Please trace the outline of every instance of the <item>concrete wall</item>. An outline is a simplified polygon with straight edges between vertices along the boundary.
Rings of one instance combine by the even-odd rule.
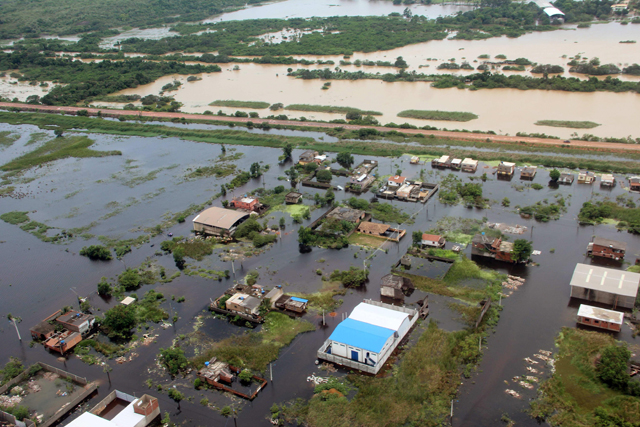
[[[576,286],[571,286],[571,297],[590,301],[594,301],[603,304],[609,305],[615,308],[624,308],[633,309],[635,302],[635,298],[626,296],[618,295],[602,291],[583,288]]]

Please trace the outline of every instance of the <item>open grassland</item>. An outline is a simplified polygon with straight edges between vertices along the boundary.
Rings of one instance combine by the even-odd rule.
[[[198,368],[202,367],[204,363],[214,356],[235,366],[250,369],[256,371],[264,372],[270,362],[276,360],[281,349],[290,344],[297,335],[304,332],[312,331],[316,328],[309,322],[291,319],[285,314],[272,312],[267,315],[261,331],[233,336],[216,343],[207,351],[193,359],[192,363]]]
[[[14,142],[20,138],[19,134],[12,133],[11,131],[1,131],[0,134],[0,148],[4,147],[8,147],[12,145],[13,145]]]
[[[585,129],[589,129],[594,128],[601,125],[591,121],[570,121],[548,120],[541,120],[536,122],[535,121],[535,125],[541,126],[562,127],[566,128]]]
[[[596,363],[606,348],[617,344],[614,338],[604,333],[568,328],[563,328],[556,341],[559,350],[556,360],[556,371],[551,378],[541,385],[539,398],[531,404],[531,415],[542,422],[546,421],[549,425],[568,427],[597,426],[634,426],[640,419],[640,397],[628,395],[609,387],[598,378]]]
[[[432,110],[404,110],[397,114],[398,117],[405,117],[417,119],[433,120],[466,122],[478,118],[476,114],[465,112],[455,112]]]
[[[8,171],[19,172],[54,161],[71,157],[77,158],[102,157],[116,155],[121,155],[121,151],[101,151],[93,150],[89,148],[95,142],[84,136],[71,136],[69,137],[56,138],[46,143],[40,147],[0,167],[1,170]]]
[[[367,110],[363,110],[356,108],[351,107],[335,106],[314,105],[304,104],[290,104],[285,107],[286,110],[302,111],[343,114],[352,113],[357,113],[363,115],[382,115],[382,113],[378,111]]]
[[[269,107],[270,103],[266,102],[254,101],[249,101],[227,100],[217,100],[210,103],[209,105],[212,106],[230,107],[237,108],[265,109]]]

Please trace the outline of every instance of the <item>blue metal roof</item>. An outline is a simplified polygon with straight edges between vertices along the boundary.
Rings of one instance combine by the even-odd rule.
[[[291,297],[290,299],[294,301],[305,303],[308,303],[308,300],[296,297]]]
[[[379,353],[389,338],[394,334],[393,330],[348,318],[338,325],[330,337],[331,340],[372,352]]]

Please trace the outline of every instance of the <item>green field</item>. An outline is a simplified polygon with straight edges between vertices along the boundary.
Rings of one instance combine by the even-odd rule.
[[[224,100],[215,100],[208,105],[212,106],[216,106],[237,108],[241,108],[262,109],[268,108],[271,104],[267,102],[253,101]]]
[[[285,107],[287,110],[304,111],[314,112],[333,113],[346,114],[351,112],[356,113],[363,115],[382,115],[382,113],[377,111],[367,110],[363,110],[356,108],[351,107],[335,106],[312,105],[306,104],[292,104]]]
[[[595,122],[587,121],[570,121],[548,120],[541,120],[536,122],[535,121],[535,125],[541,126],[562,127],[566,128],[585,129],[591,129],[601,125]]]
[[[454,112],[434,110],[404,110],[397,114],[398,117],[405,117],[417,119],[433,120],[452,121],[466,122],[478,118],[476,114],[465,112]]]

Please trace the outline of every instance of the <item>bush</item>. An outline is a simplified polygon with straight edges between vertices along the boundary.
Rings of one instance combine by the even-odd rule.
[[[125,291],[131,291],[139,288],[141,282],[141,278],[136,270],[129,268],[119,275],[118,279],[118,283],[123,287]]]
[[[136,321],[135,308],[132,306],[125,306],[120,304],[115,306],[106,312],[103,320],[102,325],[106,330],[108,337],[116,339],[129,339],[132,334],[131,330],[135,327]]]
[[[179,347],[172,347],[160,350],[159,358],[160,362],[164,365],[171,374],[175,376],[182,371],[186,370],[188,362],[183,350]]]
[[[92,245],[87,247],[83,247],[80,252],[80,256],[85,256],[93,260],[111,260],[112,256],[109,250],[105,246],[99,245]]]
[[[332,178],[332,175],[330,170],[321,170],[317,172],[316,177],[319,182],[330,182]]]
[[[623,391],[627,390],[627,385],[629,381],[629,376],[627,372],[628,364],[631,354],[629,350],[623,346],[611,345],[604,349],[599,363],[596,368],[597,375],[600,380],[612,388]]]
[[[252,378],[253,376],[250,370],[246,369],[244,369],[238,374],[238,378],[239,378],[241,382],[248,383],[252,381]]]
[[[98,294],[102,296],[110,296],[113,290],[111,285],[107,282],[107,278],[106,277],[102,277],[100,282],[98,283],[97,288]]]
[[[185,251],[183,247],[176,247],[173,251],[173,256],[175,264],[179,269],[183,268],[185,264],[184,255],[185,257]]]
[[[252,238],[254,233],[258,233],[262,231],[262,226],[255,218],[251,217],[245,221],[237,227],[235,234],[235,238],[241,238],[245,237]]]
[[[259,248],[276,241],[277,237],[276,235],[270,234],[265,235],[258,233],[254,233],[254,235],[252,241],[253,245],[257,248]]]

